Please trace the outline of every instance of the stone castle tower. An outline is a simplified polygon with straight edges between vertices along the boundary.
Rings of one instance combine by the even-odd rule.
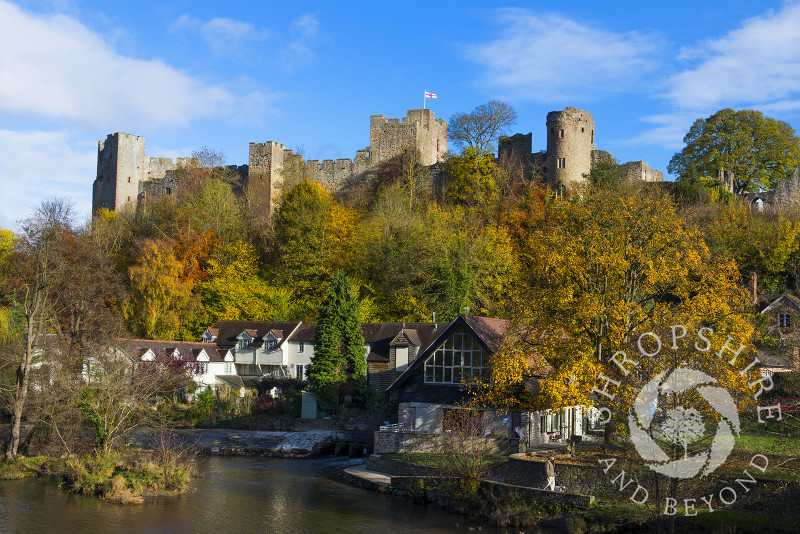
[[[510,137],[501,135],[498,145],[498,154],[500,158],[509,158],[522,166],[526,173],[534,178],[543,178],[548,187],[555,189],[562,187],[568,190],[587,182],[587,176],[598,163],[604,162],[617,163],[612,154],[606,151],[596,149],[594,120],[589,112],[571,106],[562,111],[553,111],[548,113],[546,122],[547,134],[547,152],[532,153],[532,134],[516,134]],[[645,161],[632,161],[621,165],[628,179],[650,182],[663,181],[663,173],[650,168]]]
[[[591,115],[586,111],[572,107],[568,107],[563,111],[553,111],[548,113],[547,120],[546,183],[553,188],[561,184],[568,188],[573,184],[585,182],[584,174],[588,174],[592,167],[592,155],[595,150],[594,137],[594,121]]]
[[[408,150],[419,150],[422,165],[432,165],[442,160],[447,150],[447,122],[436,118],[430,109],[408,110],[405,119],[388,119],[382,115],[370,116],[370,147],[357,151],[355,159],[317,160],[302,161],[302,157],[278,142],[250,143],[248,165],[230,168],[242,177],[242,186],[246,187],[258,215],[266,216],[274,211],[280,192],[284,166],[290,162],[304,165],[309,179],[323,183],[330,191],[342,191],[350,189],[374,177],[382,164]],[[93,188],[93,211],[103,208],[117,210],[129,205],[137,206],[139,201],[171,194],[182,185],[174,172],[177,168],[191,166],[194,158],[177,158],[177,163],[169,158],[147,158],[145,154],[145,138],[125,133],[113,133],[98,145],[97,175]]]
[[[114,133],[107,136],[106,140],[98,142],[97,176],[93,186],[93,212],[100,208],[117,209],[128,204],[135,204],[139,193],[139,184],[145,179],[146,173],[145,138],[123,133]]]
[[[97,175],[93,185],[93,194],[92,209],[94,213],[101,208],[117,210],[129,205],[136,206],[147,190],[162,184],[167,176],[177,168],[189,166],[195,160],[191,158],[177,158],[177,163],[170,158],[154,157],[148,160],[145,153],[145,137],[118,132],[108,135],[105,141],[98,141]],[[168,183],[166,187],[155,188],[171,195],[171,190]]]

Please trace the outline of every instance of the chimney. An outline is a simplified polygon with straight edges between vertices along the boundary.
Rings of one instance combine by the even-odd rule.
[[[435,312],[432,312],[432,322],[434,323],[433,330],[436,331],[438,327],[436,320]]]
[[[750,272],[749,281],[748,286],[750,297],[754,306],[757,302],[758,295],[757,284],[757,274],[754,272]]]

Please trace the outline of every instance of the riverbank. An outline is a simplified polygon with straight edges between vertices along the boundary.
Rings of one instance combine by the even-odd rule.
[[[170,429],[168,432],[185,445],[194,449],[205,455],[234,456],[258,456],[292,458],[309,458],[319,455],[334,439],[334,430],[282,431],[235,430],[227,429]],[[128,443],[144,448],[154,448],[163,432],[149,429],[138,429],[130,433]]]
[[[482,480],[474,494],[466,496],[454,493],[447,477],[434,467],[397,458],[371,455],[366,464],[344,468],[341,477],[348,484],[381,493],[404,497],[418,504],[435,503],[447,510],[489,521],[499,527],[532,527],[553,529],[572,534],[591,533],[631,533],[655,531],[671,520],[675,521],[677,532],[700,531],[723,534],[734,532],[741,534],[774,533],[797,533],[798,513],[793,507],[780,513],[766,512],[762,510],[713,510],[694,509],[692,514],[680,507],[675,517],[665,515],[656,507],[639,505],[619,499],[596,501],[593,497],[540,490],[535,487],[507,484],[494,480]],[[505,478],[512,472],[521,475],[519,465],[515,464],[498,469],[491,479]]]

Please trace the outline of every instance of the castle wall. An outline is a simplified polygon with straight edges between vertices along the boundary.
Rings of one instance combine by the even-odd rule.
[[[552,188],[562,184],[567,189],[585,182],[584,174],[588,174],[592,167],[592,152],[595,148],[594,141],[594,120],[587,111],[568,106],[564,111],[555,111],[548,113],[546,122],[547,128],[547,160],[546,181]]]
[[[800,212],[800,165],[798,165],[790,176],[776,183],[775,188],[771,193],[772,208],[780,212],[787,213],[787,212],[796,213]]]
[[[622,165],[628,179],[631,180],[639,180],[647,182],[663,182],[663,173],[659,171],[650,168],[646,162],[642,161],[632,161]]]

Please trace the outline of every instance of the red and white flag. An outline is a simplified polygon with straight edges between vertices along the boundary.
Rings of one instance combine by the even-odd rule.
[[[425,94],[425,98],[431,98],[436,99],[437,97],[437,95],[433,93],[427,92],[426,90]]]

